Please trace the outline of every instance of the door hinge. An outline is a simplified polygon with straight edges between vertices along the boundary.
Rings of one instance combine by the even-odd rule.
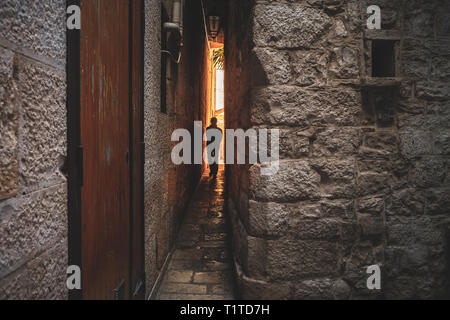
[[[136,285],[133,295],[133,297],[135,297],[141,294],[143,290],[143,280],[141,279],[139,279],[137,284]]]
[[[145,289],[144,288],[145,274],[143,274],[137,281],[133,294],[133,297],[140,296],[138,295],[143,294]]]
[[[123,280],[119,286],[115,289],[114,290],[114,300],[125,300],[125,281]]]
[[[127,149],[125,153],[125,157],[128,168],[131,169],[131,164],[130,153],[128,149]]]
[[[80,146],[77,146],[77,156],[76,154],[77,160],[76,158],[78,169],[78,178],[80,186],[81,187],[83,186],[84,180],[83,164],[84,154],[83,146],[82,145],[78,145]]]

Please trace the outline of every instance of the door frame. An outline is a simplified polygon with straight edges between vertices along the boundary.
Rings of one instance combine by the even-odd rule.
[[[80,43],[81,31],[75,29],[66,31],[66,75],[67,141],[68,185],[68,265],[82,266],[82,234],[81,189],[83,185],[83,156],[81,136],[81,122],[80,118],[81,106],[81,100]],[[139,138],[141,142],[137,146],[133,137],[138,138],[134,135],[133,110],[132,105],[134,93],[130,90],[129,104],[130,116],[130,155],[134,156],[136,148],[140,148],[140,160],[132,158],[130,172],[130,242],[129,255],[130,265],[129,276],[130,280],[129,293],[130,298],[145,298],[145,267],[144,252],[145,248],[144,217],[144,175],[145,153],[144,134],[144,48],[145,26],[145,0],[129,0],[130,26],[129,48],[130,52],[130,68],[129,81],[130,89],[133,88],[133,73],[132,69],[133,49],[133,5],[138,2],[141,8],[140,23],[140,62],[141,68],[139,77],[140,85],[138,116],[139,120]],[[142,248],[139,253],[141,262],[137,268],[142,271],[142,282],[144,292],[140,292],[135,296],[135,287],[131,284],[133,277],[133,236],[135,229],[133,215],[135,194],[140,202],[140,209],[138,214],[141,219],[141,223],[139,227],[141,246]],[[69,290],[69,300],[80,300],[84,297],[82,290]],[[135,184],[133,172],[136,165],[140,166],[141,172],[139,182]],[[73,4],[81,8],[81,0],[66,0],[66,8]]]

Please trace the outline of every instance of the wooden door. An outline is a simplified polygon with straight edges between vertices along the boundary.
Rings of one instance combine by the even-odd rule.
[[[142,89],[141,79],[142,63],[137,49],[132,49],[139,46],[141,28],[133,27],[135,20],[138,27],[142,22],[137,10],[133,10],[133,4],[142,1],[124,0],[81,0],[80,60],[80,136],[83,149],[82,166],[83,184],[81,188],[81,243],[82,299],[128,299],[133,296],[134,290],[142,269],[143,251],[139,248],[135,251],[134,246],[143,246],[142,225],[142,192],[140,183],[134,183],[142,173],[140,145],[135,143],[142,137],[136,137],[136,132],[140,130],[142,101],[140,97]]]

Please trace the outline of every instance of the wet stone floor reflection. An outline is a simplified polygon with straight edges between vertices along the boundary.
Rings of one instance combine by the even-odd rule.
[[[224,179],[224,171],[221,167],[216,180],[212,180],[209,176],[204,175],[187,211],[175,245],[175,249],[157,296],[161,300],[234,300],[232,273],[232,261],[228,246],[227,231],[225,216]]]

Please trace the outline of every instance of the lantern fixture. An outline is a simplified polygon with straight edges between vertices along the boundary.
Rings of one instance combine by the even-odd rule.
[[[208,15],[208,20],[209,32],[210,36],[214,39],[216,38],[219,32],[220,28],[220,17],[216,15],[210,15],[209,17]]]

